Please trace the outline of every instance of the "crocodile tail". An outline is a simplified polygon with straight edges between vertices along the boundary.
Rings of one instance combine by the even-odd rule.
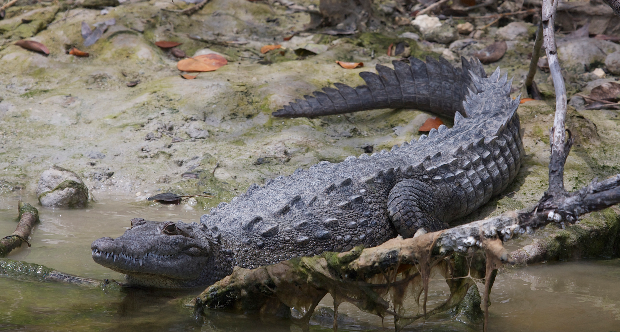
[[[457,111],[466,116],[463,107],[463,102],[469,90],[477,91],[470,72],[475,76],[486,77],[484,70],[478,59],[468,60],[462,57],[462,68],[456,68],[443,58],[436,60],[428,56],[425,62],[415,58],[410,59],[410,65],[400,61],[393,61],[394,69],[378,64],[376,68],[378,74],[370,72],[363,72],[359,74],[367,84],[353,88],[347,85],[339,83],[334,84],[335,88],[326,87],[319,91],[315,91],[313,96],[306,95],[303,99],[297,99],[271,115],[278,117],[310,117],[339,114],[375,109],[388,108],[413,108],[450,117],[454,116]]]

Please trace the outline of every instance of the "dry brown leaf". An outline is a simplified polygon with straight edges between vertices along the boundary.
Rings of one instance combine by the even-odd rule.
[[[181,77],[183,77],[185,79],[192,80],[190,79],[194,79],[198,76],[196,75],[182,74]]]
[[[497,61],[503,57],[507,50],[507,45],[505,41],[498,41],[488,46],[484,49],[473,54],[476,57],[484,64],[492,63]]]
[[[523,98],[520,100],[520,104],[524,104],[523,103],[535,100],[536,99],[530,98]]]
[[[422,126],[419,129],[420,132],[427,132],[431,130],[432,129],[438,129],[440,125],[442,125],[443,124],[442,120],[436,117],[432,118],[430,118],[426,120]]]
[[[281,45],[277,44],[279,45],[266,45],[262,47],[261,47],[260,51],[263,55],[264,54],[272,50],[281,48]]]
[[[392,56],[393,54],[392,50],[394,46],[394,45],[395,44],[391,43],[388,48],[387,53],[388,56]]]
[[[155,42],[155,45],[163,49],[167,49],[175,47],[181,45],[182,43],[171,41],[157,41],[159,42]]]
[[[348,69],[352,69],[359,68],[364,66],[363,62],[356,63],[352,62],[348,62],[336,61],[337,65],[338,64],[343,68]]]
[[[69,54],[79,57],[89,57],[89,53],[81,51],[74,47],[70,50]]]
[[[35,41],[29,40],[20,40],[15,43],[15,45],[17,45],[25,49],[45,54],[45,55],[49,55],[49,50],[46,46],[41,43]]]
[[[227,60],[222,56],[217,54],[212,53],[210,54],[202,55],[191,58],[183,59],[178,62],[177,67],[180,71],[193,72],[204,72],[213,71],[227,64]]]

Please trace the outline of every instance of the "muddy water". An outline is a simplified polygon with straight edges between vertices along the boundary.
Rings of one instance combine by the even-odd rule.
[[[196,318],[184,304],[196,291],[185,292],[137,290],[107,291],[87,289],[69,285],[29,282],[0,278],[0,331],[147,331],[302,331],[288,320],[274,320],[220,312],[208,312],[204,317]],[[620,259],[537,265],[520,269],[507,269],[500,273],[493,289],[490,322],[490,331],[620,331]],[[118,236],[128,227],[130,218],[141,217],[153,220],[196,221],[203,212],[182,205],[174,206],[151,205],[122,199],[106,198],[95,203],[85,210],[64,210],[39,208],[42,223],[36,228],[31,247],[12,252],[10,258],[45,265],[65,272],[93,278],[123,279],[121,275],[95,264],[90,257],[90,242],[101,236]],[[348,303],[340,306],[341,315],[340,330],[350,331],[365,330],[392,330],[392,321],[363,313]],[[425,323],[412,324],[404,330],[446,331],[462,331],[481,330],[481,326],[466,326],[441,315]],[[17,198],[0,200],[0,235],[9,234],[15,229]],[[430,303],[437,303],[447,296],[447,289],[441,280],[434,280],[431,285]],[[315,320],[310,331],[329,330],[332,322],[327,309],[324,318]],[[321,303],[327,307],[332,301],[326,299]],[[26,201],[34,201],[33,197],[20,197]]]

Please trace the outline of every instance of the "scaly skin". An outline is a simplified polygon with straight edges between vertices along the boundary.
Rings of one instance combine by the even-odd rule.
[[[411,238],[419,229],[434,231],[447,227],[447,223],[470,213],[504,190],[517,174],[524,154],[516,111],[520,98],[512,100],[509,95],[511,83],[499,75],[499,69],[488,79],[478,61],[470,63],[463,58],[463,70],[454,68],[443,59],[439,62],[427,59],[427,64],[413,59],[412,66],[394,61],[395,70],[377,65],[378,74],[360,73],[368,85],[354,88],[336,84],[339,90],[329,88],[291,104],[273,115],[286,117],[334,114],[375,108],[396,107],[416,108],[455,117],[453,129],[442,126],[417,140],[369,156],[349,157],[342,163],[321,162],[307,170],[297,170],[293,175],[270,180],[263,186],[253,185],[243,194],[203,215],[200,224],[171,223],[161,224],[140,220],[118,239],[103,238],[92,243],[93,258],[98,263],[126,274],[132,284],[162,287],[186,287],[207,285],[232,272],[233,266],[253,268],[301,256],[318,254],[324,251],[346,251],[357,245],[368,247],[376,246],[398,235]]]

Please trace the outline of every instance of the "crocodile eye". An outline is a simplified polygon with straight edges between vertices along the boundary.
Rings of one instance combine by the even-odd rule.
[[[146,220],[142,218],[135,218],[131,219],[131,226],[132,228],[143,224],[147,221]]]
[[[174,223],[170,222],[166,223],[165,223],[162,229],[162,231],[164,234],[171,235],[175,235],[179,234],[179,231],[177,227]]]

